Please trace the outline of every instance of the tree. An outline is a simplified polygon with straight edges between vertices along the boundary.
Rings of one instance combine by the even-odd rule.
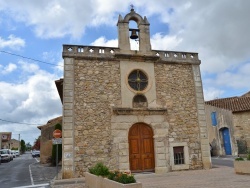
[[[32,147],[30,143],[28,142],[26,145],[26,150],[29,151],[30,151]]]
[[[25,153],[26,149],[25,141],[23,140],[21,140],[21,152],[24,153]]]
[[[55,165],[56,165],[56,149],[57,145],[53,145],[52,150],[52,164]],[[58,162],[61,161],[62,157],[62,144],[58,144]],[[62,128],[61,123],[60,125],[59,123],[55,125],[55,130],[57,129],[62,130]]]
[[[39,136],[34,142],[34,144],[32,148],[32,149],[39,150],[40,150],[40,137],[42,136]]]

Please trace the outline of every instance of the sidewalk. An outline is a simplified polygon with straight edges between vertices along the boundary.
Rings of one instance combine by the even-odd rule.
[[[47,165],[45,164],[41,164],[38,162],[31,165],[30,164],[32,175],[33,182],[36,186],[36,184],[40,184],[49,183],[57,174],[56,167]],[[59,171],[61,168],[62,167],[59,167]]]
[[[250,175],[238,175],[234,173],[234,168],[222,166],[217,166],[209,170],[195,170],[187,171],[171,172],[163,175],[149,174],[139,174],[135,176],[136,180],[142,183],[144,188],[181,188],[179,187],[188,188],[242,188],[250,186]]]
[[[222,166],[216,166],[209,170],[196,170],[182,171],[170,172],[166,174],[160,175],[152,173],[148,174],[136,174],[135,177],[137,181],[142,183],[143,188],[181,188],[179,187],[188,188],[242,188],[249,187],[250,183],[250,175],[238,175],[234,173],[234,168]],[[75,178],[77,179],[63,180],[52,183],[51,187],[56,188],[65,188],[63,187],[72,188],[84,188],[84,178]]]

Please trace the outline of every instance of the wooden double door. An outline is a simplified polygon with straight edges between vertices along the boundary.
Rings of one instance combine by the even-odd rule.
[[[154,149],[153,136],[153,132],[151,127],[145,124],[141,123],[137,123],[132,126],[129,131],[129,152],[130,170],[133,172],[139,172],[154,171],[155,169]]]

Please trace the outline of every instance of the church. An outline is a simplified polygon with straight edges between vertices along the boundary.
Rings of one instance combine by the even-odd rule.
[[[133,173],[152,172],[160,174],[178,170],[199,169],[211,169],[211,161],[205,113],[204,100],[200,70],[200,61],[197,53],[189,52],[152,50],[150,42],[150,24],[146,17],[142,17],[132,8],[130,12],[124,16],[119,15],[117,24],[118,32],[118,47],[111,47],[76,45],[63,45],[64,77],[59,84],[62,90],[60,94],[63,105],[63,146],[62,175],[63,179],[82,177],[89,168],[98,162],[102,162],[112,170],[129,170]],[[134,39],[139,45],[138,50],[132,50],[130,43]],[[138,28],[129,28],[129,22],[135,22]]]

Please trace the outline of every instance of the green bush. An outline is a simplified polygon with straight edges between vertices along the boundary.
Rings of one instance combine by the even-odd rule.
[[[89,168],[89,172],[92,174],[99,176],[106,177],[109,175],[109,169],[104,165],[100,162],[98,163],[94,166],[95,167]]]
[[[109,176],[108,174],[108,179],[124,184],[126,184],[135,183],[136,181],[133,175],[129,173],[124,173],[116,171],[114,172],[110,172]]]
[[[245,160],[241,157],[237,157],[236,159],[235,157],[235,161],[243,161]]]
[[[126,184],[135,183],[136,181],[133,175],[129,172],[130,173],[116,171],[114,172],[110,172],[108,168],[103,163],[99,162],[94,166],[88,169],[90,173],[95,175],[98,176],[106,177],[111,180],[114,181],[124,184]]]
[[[51,160],[53,165],[56,165],[56,149],[57,145],[53,145],[52,150],[52,155]],[[62,157],[62,144],[58,144],[58,163],[61,161]],[[59,123],[55,125],[55,130],[57,129],[62,130],[62,128],[61,123],[60,125]]]
[[[247,160],[250,160],[250,151],[249,149],[247,156]]]

